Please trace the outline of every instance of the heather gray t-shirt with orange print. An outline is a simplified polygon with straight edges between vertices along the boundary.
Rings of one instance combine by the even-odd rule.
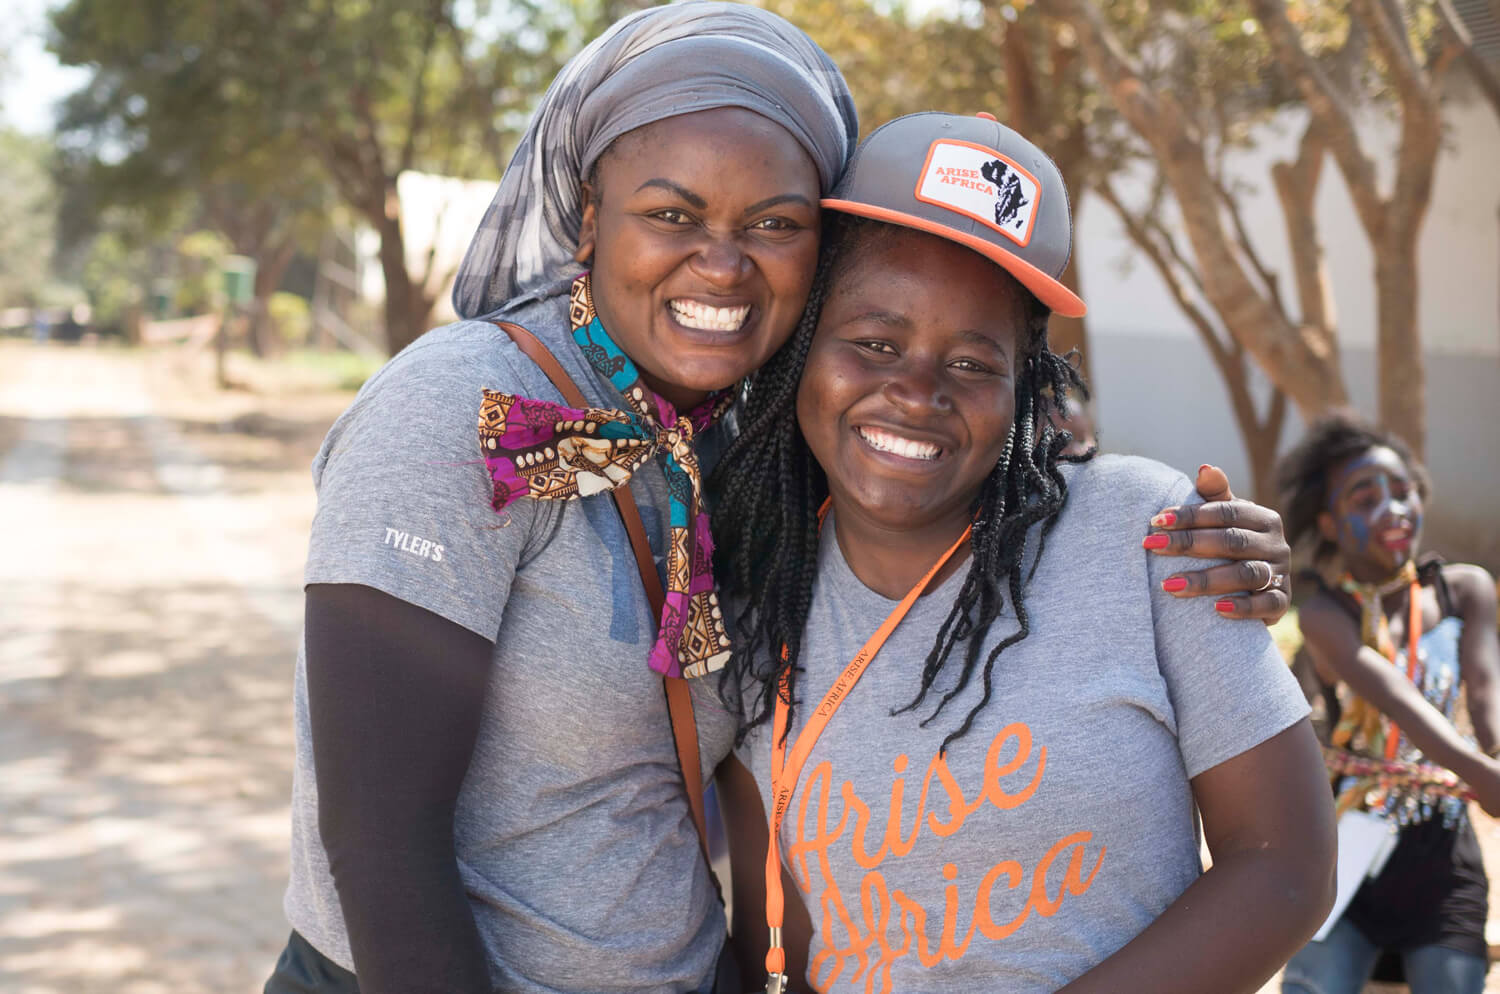
[[[1221,619],[1207,600],[1178,600],[1160,591],[1160,582],[1183,563],[1142,551],[1143,524],[1162,507],[1198,500],[1188,479],[1148,459],[1106,456],[1065,471],[1070,495],[1025,594],[1031,633],[997,657],[992,696],[970,732],[939,757],[940,744],[980,698],[980,674],[925,729],[920,724],[955,681],[955,658],[917,712],[891,715],[918,691],[922,664],[965,576],[963,569],[918,602],[829,720],[802,773],[781,833],[781,852],[814,922],[810,988],[838,992],[1004,991],[1008,994],[1050,994],[1117,950],[1154,920],[1201,872],[1190,779],[1288,728],[1307,713],[1305,701],[1262,625]],[[792,735],[895,604],[864,586],[848,567],[831,527],[824,530]],[[738,753],[755,774],[769,811],[770,731],[766,724],[750,735]],[[989,632],[987,648],[1016,629],[1013,610]]]
[[[544,374],[492,323],[465,320],[423,335],[374,376],[331,430],[312,467],[319,496],[305,576],[307,582],[365,584],[435,613],[496,642],[477,744],[457,803],[454,832],[459,868],[489,960],[495,989],[510,992],[683,992],[707,989],[725,933],[725,919],[706,869],[685,798],[661,680],[646,665],[656,627],[626,534],[608,496],[569,502],[517,501],[499,515],[489,507],[492,487],[479,451],[478,412],[483,387],[562,402]],[[318,828],[317,794],[304,658],[298,658],[295,687],[296,738],[291,877],[283,906],[293,927],[327,957],[352,970],[348,939]],[[503,314],[543,338],[592,405],[622,408],[622,398],[591,369],[571,339],[566,279]],[[705,778],[729,751],[734,728],[709,679],[691,681]],[[658,463],[642,467],[630,484],[654,548],[662,551],[667,487]]]

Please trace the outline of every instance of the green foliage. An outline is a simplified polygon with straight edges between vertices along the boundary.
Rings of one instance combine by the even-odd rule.
[[[230,254],[231,244],[220,234],[210,230],[195,230],[177,240],[175,257],[172,261],[176,274],[175,307],[178,313],[191,315],[217,310],[222,304],[221,271],[226,256]]]
[[[43,303],[40,296],[47,282],[55,244],[53,205],[55,193],[47,165],[48,142],[0,129],[0,306],[30,306]]]
[[[106,329],[119,329],[133,310],[144,305],[143,289],[150,275],[149,257],[138,249],[128,221],[115,217],[121,222],[118,228],[107,227],[82,250],[78,271],[79,281],[88,296],[96,326]]]
[[[383,360],[349,351],[322,351],[307,349],[300,349],[289,352],[285,358],[289,363],[313,371],[328,384],[343,390],[355,391],[383,365]]]
[[[133,0],[69,0],[53,13],[54,50],[64,63],[91,67],[91,82],[68,101],[59,137],[70,191],[69,234],[85,236],[106,205],[131,204],[155,216],[186,200],[234,242],[236,252],[265,260],[287,232],[317,229],[340,204],[381,233],[388,291],[387,330],[398,343],[417,331],[401,326],[426,319],[417,291],[427,274],[406,274],[395,200],[396,180],[407,169],[470,177],[497,177],[505,161],[507,140],[526,124],[527,113],[566,57],[609,19],[633,5],[604,0],[508,0]]]
[[[287,345],[299,345],[307,342],[312,325],[310,304],[304,297],[292,293],[278,292],[271,295],[267,305],[269,317],[280,340]]]

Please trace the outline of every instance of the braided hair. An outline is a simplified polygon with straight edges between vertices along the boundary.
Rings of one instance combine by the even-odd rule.
[[[829,493],[827,479],[803,437],[795,415],[798,385],[823,307],[840,275],[859,261],[861,250],[891,226],[831,211],[826,215],[822,253],[805,312],[789,341],[749,380],[739,414],[739,433],[710,480],[717,554],[716,572],[728,603],[736,607],[733,656],[721,675],[721,696],[739,710],[741,736],[772,718],[779,682],[785,678],[790,705],[794,706],[803,632],[808,618],[817,568],[821,507]],[[1023,327],[1018,335],[1014,420],[1001,458],[984,481],[975,502],[968,573],[924,663],[919,687],[912,700],[892,714],[921,708],[939,676],[957,654],[958,679],[921,722],[925,726],[968,686],[978,669],[983,683],[983,696],[942,744],[942,750],[968,732],[991,697],[993,667],[1000,653],[1030,633],[1022,593],[1067,496],[1059,462],[1084,462],[1093,455],[1062,456],[1071,436],[1053,427],[1048,414],[1053,405],[1084,384],[1074,365],[1048,348],[1047,323],[1051,312],[1028,292]],[[1003,612],[1007,594],[1019,626],[985,654],[984,635]],[[1040,522],[1044,526],[1030,572],[1022,573],[1027,530]]]
[[[1312,553],[1314,563],[1324,561],[1337,554],[1337,544],[1325,538],[1318,529],[1318,516],[1329,509],[1331,475],[1349,460],[1380,446],[1394,451],[1408,468],[1424,501],[1430,496],[1431,484],[1428,472],[1401,438],[1367,423],[1351,411],[1339,409],[1314,423],[1302,440],[1279,461],[1276,473],[1278,490],[1282,496],[1283,520],[1288,543],[1295,548],[1304,540],[1314,541]]]

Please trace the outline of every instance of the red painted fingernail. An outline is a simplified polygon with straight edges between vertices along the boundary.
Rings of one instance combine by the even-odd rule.
[[[1179,577],[1173,577],[1163,581],[1161,585],[1164,592],[1173,593],[1179,592],[1187,588],[1188,582],[1185,578]]]
[[[1159,549],[1167,547],[1170,542],[1170,536],[1159,533],[1147,535],[1143,540],[1142,547],[1146,549]]]
[[[1234,611],[1236,607],[1236,601],[1226,599],[1215,602],[1215,609],[1222,613],[1229,613]]]
[[[1210,464],[1201,464],[1198,469],[1198,473],[1201,474],[1206,470],[1212,468]]]
[[[1155,527],[1169,527],[1176,523],[1177,517],[1173,511],[1165,511],[1158,514],[1151,519],[1151,525]]]

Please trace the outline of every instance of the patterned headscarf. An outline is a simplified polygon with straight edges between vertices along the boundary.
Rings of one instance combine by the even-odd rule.
[[[834,63],[805,33],[771,12],[734,3],[692,2],[646,9],[621,19],[569,61],[548,89],[516,151],[458,272],[452,300],[457,314],[468,319],[489,314],[518,295],[557,279],[576,251],[582,216],[580,183],[610,143],[624,133],[665,118],[714,108],[735,107],[753,111],[781,125],[798,141],[816,165],[825,194],[833,186],[858,138],[856,113],[847,85]]]

